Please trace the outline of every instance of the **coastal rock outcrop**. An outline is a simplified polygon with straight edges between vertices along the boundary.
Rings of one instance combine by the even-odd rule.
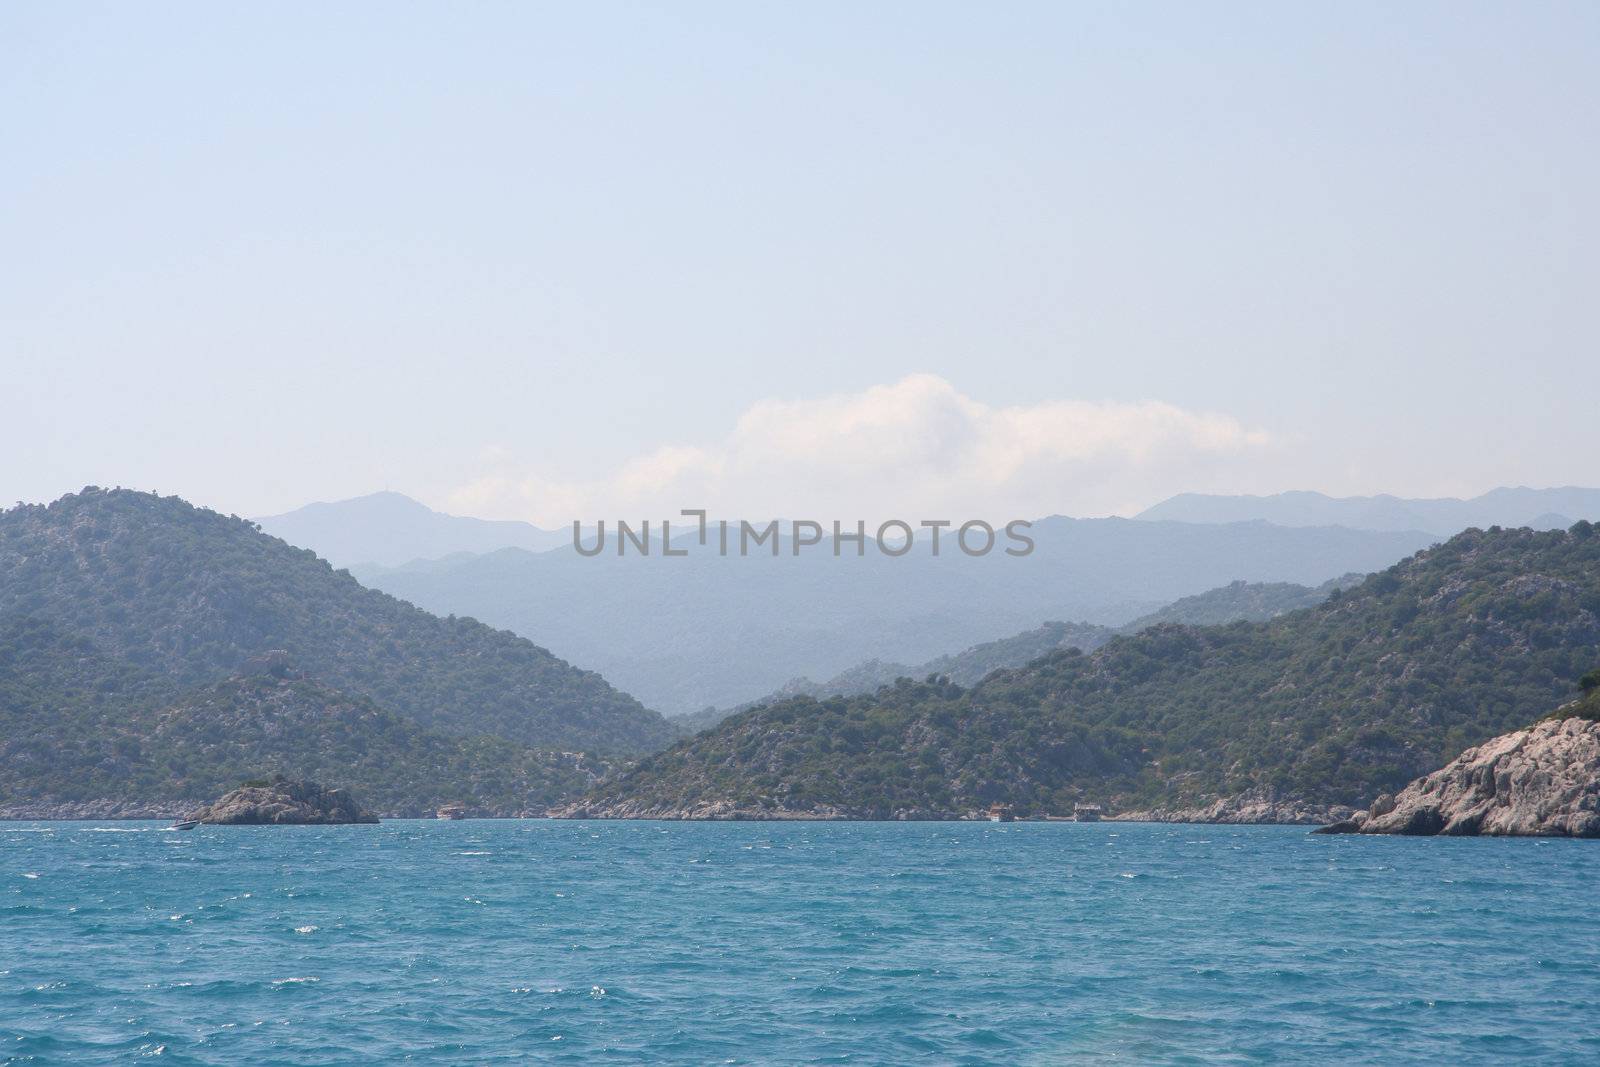
[[[715,799],[676,805],[652,805],[634,800],[602,805],[580,802],[549,809],[548,817],[566,819],[634,819],[680,821],[836,821],[862,817],[827,805],[805,810],[797,810],[773,807],[742,806],[726,799]]]
[[[189,819],[208,824],[247,825],[265,825],[378,823],[378,818],[363,808],[344,790],[326,788],[312,782],[291,780],[280,777],[269,781],[248,783],[230,792],[214,802],[190,813]]]
[[[1547,719],[1469,749],[1441,769],[1416,780],[1394,797],[1380,797],[1370,810],[1316,831],[1326,833],[1477,836],[1481,835],[1600,837],[1600,722],[1580,717]]]
[[[1263,824],[1313,825],[1338,822],[1348,819],[1354,812],[1350,807],[1311,802],[1299,797],[1281,795],[1269,789],[1259,788],[1232,796],[1222,797],[1207,804],[1181,808],[1160,808],[1125,812],[1109,817],[1114,820],[1183,823]]]

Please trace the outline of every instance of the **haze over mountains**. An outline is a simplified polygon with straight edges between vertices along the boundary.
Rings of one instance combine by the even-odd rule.
[[[1414,499],[1384,495],[1336,498],[1315,492],[1295,491],[1265,496],[1178,494],[1137,514],[1138,519],[1210,524],[1261,520],[1288,527],[1342,525],[1353,529],[1426,532],[1443,538],[1470,527],[1530,525],[1542,529],[1565,528],[1578,519],[1600,520],[1600,489],[1569,487],[1548,489],[1499,488],[1472,499]],[[537,552],[571,545],[570,528],[544,529],[525,522],[482,519],[444,514],[398,492],[383,491],[341,501],[312,503],[280,515],[257,518],[262,529],[299,547],[309,548],[338,568],[369,564],[391,567],[464,553],[481,554],[511,547]]]
[[[385,491],[337,502],[309,504],[290,512],[256,520],[264,531],[299,547],[309,548],[338,568],[368,563],[395,567],[415,560],[434,559],[458,553],[482,553],[510,547],[538,551],[570,544],[570,530],[547,531],[525,522],[488,520],[449,515],[436,511],[400,493]]]
[[[1414,530],[1447,537],[1467,528],[1513,527],[1529,526],[1536,529],[1565,529],[1578,519],[1600,520],[1600,489],[1569,487],[1542,489],[1498,488],[1474,498],[1409,499],[1386,495],[1334,498],[1317,492],[1295,491],[1266,496],[1179,494],[1139,513],[1138,519],[1206,523],[1224,523],[1259,520],[1293,527],[1337,525],[1360,529],[1397,531]]]
[[[262,528],[351,569],[361,580],[439,613],[465,614],[514,631],[602,674],[652,707],[676,716],[753,701],[799,678],[831,678],[879,660],[890,670],[1035,629],[1050,619],[1115,627],[1178,599],[1241,580],[1316,586],[1343,573],[1373,571],[1470,526],[1565,528],[1574,518],[1600,517],[1600,490],[1503,488],[1469,500],[1374,497],[1335,498],[1305,491],[1261,497],[1184,494],[1155,505],[1132,520],[1041,519],[1033,532],[1040,548],[1028,559],[931,559],[921,550],[901,559],[813,556],[739,559],[583,558],[572,551],[569,532],[445,515],[394,492],[307,507],[262,521]]]
[[[869,659],[822,683],[798,677],[762,699],[731,709],[707,709],[676,718],[674,723],[691,732],[703,730],[746,708],[804,695],[817,699],[870,693],[901,678],[921,679],[937,674],[960,686],[972,686],[997,669],[1018,668],[1059,649],[1074,648],[1088,653],[1108,643],[1120,633],[1131,634],[1162,623],[1209,625],[1239,621],[1264,621],[1324,602],[1332,593],[1360,583],[1366,576],[1352,573],[1314,588],[1290,583],[1247,583],[1240,581],[1183,599],[1117,628],[1089,624],[1052,621],[1017,635],[984,643],[913,666]]]
[[[721,557],[706,551],[679,558],[604,555],[584,559],[569,547],[536,554],[515,550],[388,568],[354,568],[359,580],[437,613],[467,615],[513,631],[593,670],[662,713],[680,714],[756,700],[796,677],[828,678],[870,659],[916,664],[976,644],[1017,635],[1053,619],[1115,626],[1173,602],[1238,580],[1316,585],[1342,574],[1379,570],[1436,539],[1424,533],[1359,531],[1335,527],[1292,529],[1260,522],[1222,525],[1053,517],[1032,526],[1036,549],[1029,557],[932,555],[923,541],[904,557],[833,555],[825,545],[804,553]]]

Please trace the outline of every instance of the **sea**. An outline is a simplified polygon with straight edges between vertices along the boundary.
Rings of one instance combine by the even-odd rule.
[[[1600,1063],[1600,840],[1312,837],[1302,828],[1099,823],[695,823],[510,821],[388,821],[376,826],[167,829],[159,823],[0,823],[0,1063],[330,1064],[335,1063],[565,1064]]]

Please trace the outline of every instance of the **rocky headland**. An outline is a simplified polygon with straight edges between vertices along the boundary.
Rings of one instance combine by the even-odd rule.
[[[1600,837],[1600,721],[1574,716],[1543,720],[1526,729],[1506,734],[1466,751],[1444,767],[1411,783],[1397,795],[1380,797],[1368,810],[1314,832],[1321,833],[1475,836],[1479,835]]]
[[[190,813],[188,818],[205,824],[228,825],[323,825],[379,822],[378,817],[364,809],[344,790],[326,788],[312,782],[278,778],[267,782],[249,783]]]

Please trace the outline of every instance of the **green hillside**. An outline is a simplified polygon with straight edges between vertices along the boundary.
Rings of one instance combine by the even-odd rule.
[[[955,815],[1001,800],[1031,813],[1067,813],[1080,798],[1127,807],[1176,806],[1262,787],[1323,803],[1361,803],[1436,767],[1468,746],[1523,725],[1569,695],[1578,678],[1600,661],[1600,537],[1587,522],[1566,531],[1470,530],[1331,597],[1323,604],[1264,622],[1208,627],[1161,625],[1113,641],[1091,654],[1063,650],[964,690],[941,679],[899,683],[872,696],[816,701],[804,698],[747,711],[601,785],[585,802],[594,814],[669,813],[720,801],[751,811],[809,812],[831,808],[856,816]]]
[[[770,705],[801,696],[821,700],[832,697],[871,693],[900,679],[939,674],[965,686],[976,682],[998,668],[1020,666],[1058,648],[1073,647],[1090,650],[1101,646],[1117,632],[1109,628],[1085,623],[1047,622],[1031,630],[939,657],[914,667],[880,660],[868,660],[819,684],[799,677],[768,696],[728,709],[710,708],[669,720],[686,736],[711,728],[738,712],[762,705]]]
[[[1363,575],[1351,574],[1312,587],[1291,583],[1249,583],[1242,580],[1182,599],[1115,629],[1088,623],[1047,622],[1033,629],[930,660],[914,667],[871,659],[820,684],[800,677],[764,698],[727,709],[710,708],[670,720],[686,736],[710,728],[738,712],[804,695],[815,699],[871,693],[902,678],[922,678],[936,674],[965,687],[973,685],[995,670],[1020,667],[1058,649],[1075,648],[1087,652],[1100,648],[1119,633],[1135,633],[1162,622],[1207,625],[1243,620],[1264,621],[1292,611],[1319,604],[1335,591],[1361,582]]]
[[[384,709],[441,731],[466,735],[492,734],[534,746],[622,753],[644,752],[665,744],[674,733],[665,720],[590,671],[579,670],[521,637],[463,618],[439,618],[362,585],[313,555],[260,532],[252,523],[151,494],[90,488],[45,506],[20,506],[0,513],[0,618],[30,616],[90,642],[109,657],[186,687],[216,683],[258,653],[281,648],[304,673],[336,691],[366,697]]]
[[[1135,633],[1158,624],[1213,625],[1237,621],[1263,622],[1294,611],[1318,605],[1336,591],[1350,588],[1360,583],[1366,576],[1359,574],[1348,574],[1313,587],[1290,583],[1255,583],[1237,581],[1197,595],[1186,597],[1120,627],[1120,633]]]
[[[65,805],[94,801],[174,805],[207,801],[248,778],[277,772],[329,781],[351,789],[366,805],[386,812],[425,813],[448,801],[460,801],[505,813],[546,806],[591,784],[605,765],[579,755],[537,751],[499,738],[455,736],[434,731],[380,708],[366,698],[339,693],[302,675],[274,656],[242,675],[184,693],[175,682],[104,654],[89,642],[35,619],[13,619],[0,629],[0,805]]]

